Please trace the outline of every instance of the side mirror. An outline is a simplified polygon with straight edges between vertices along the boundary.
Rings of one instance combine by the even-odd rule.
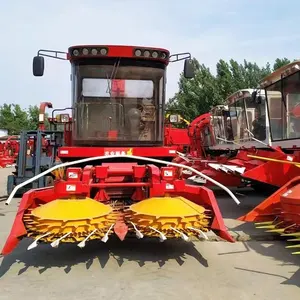
[[[192,59],[186,59],[184,63],[184,77],[188,79],[194,78],[195,74],[195,72],[193,63]]]
[[[33,59],[33,75],[36,76],[43,76],[44,72],[44,57],[40,56],[35,56]]]
[[[257,93],[257,91],[253,91],[255,92],[252,92],[251,97],[251,101],[254,102],[256,101]]]

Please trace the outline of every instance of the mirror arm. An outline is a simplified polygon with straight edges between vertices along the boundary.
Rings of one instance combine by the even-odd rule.
[[[182,53],[172,54],[169,58],[169,62],[174,62],[181,61],[187,59],[191,59],[191,54],[188,52],[184,52],[186,53]],[[179,56],[184,56],[181,58],[179,58]],[[174,58],[172,61],[171,58],[174,57]]]
[[[63,60],[68,60],[67,55],[69,54],[66,52],[51,50],[47,50],[41,49],[37,52],[37,56],[41,56],[53,58]],[[59,54],[63,54],[67,57],[63,58],[65,57],[60,57]],[[54,55],[46,54],[47,53],[54,53]]]

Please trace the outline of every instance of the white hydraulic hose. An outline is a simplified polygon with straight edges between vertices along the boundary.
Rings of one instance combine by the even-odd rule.
[[[191,167],[176,163],[161,160],[150,158],[138,156],[130,155],[110,155],[108,156],[99,156],[86,158],[74,161],[62,163],[58,165],[56,165],[41,173],[21,183],[15,187],[5,203],[7,205],[10,203],[18,189],[38,179],[39,178],[48,174],[59,168],[64,167],[71,166],[77,164],[84,163],[92,161],[105,159],[112,158],[129,158],[139,160],[148,161],[160,164],[168,165],[181,168],[187,169],[193,172],[218,186],[226,191],[231,197],[239,206],[240,202],[236,197],[228,188],[211,178],[197,170]]]

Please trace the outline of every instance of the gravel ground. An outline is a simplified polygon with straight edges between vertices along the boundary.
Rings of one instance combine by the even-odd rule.
[[[227,225],[233,231],[246,236],[252,236],[252,240],[240,241],[233,243],[211,241],[207,242],[182,242],[168,241],[161,243],[155,241],[130,239],[122,242],[111,238],[107,243],[91,242],[83,249],[73,246],[60,246],[56,250],[44,244],[31,251],[25,250],[31,241],[23,240],[13,253],[0,259],[0,299],[56,299],[90,299],[156,299],[171,300],[182,299],[244,299],[298,299],[300,294],[300,256],[292,256],[290,250],[285,249],[285,241],[269,239],[270,235],[258,233],[258,241],[252,224],[244,224],[233,219],[247,211],[263,198],[251,191],[244,190],[244,195],[239,197],[242,203],[239,207],[223,192],[215,192]],[[0,247],[2,248],[11,227],[19,199],[14,199],[13,203],[7,207],[0,201]],[[11,169],[0,169],[0,195],[5,195],[6,177]]]

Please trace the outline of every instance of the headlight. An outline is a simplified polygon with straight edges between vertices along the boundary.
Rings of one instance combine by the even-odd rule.
[[[153,58],[157,58],[158,56],[158,52],[154,51],[153,53],[152,51],[152,56]]]
[[[166,59],[167,56],[166,53],[162,52],[164,53],[161,53],[161,57],[162,59]]]
[[[141,56],[142,54],[141,50],[137,49],[135,52],[135,56]]]
[[[177,115],[170,115],[169,118],[170,123],[178,123],[180,121],[180,117]]]
[[[107,53],[107,49],[103,48],[100,50],[101,55],[106,55]]]
[[[149,57],[150,55],[150,51],[146,50],[145,52],[144,50],[144,55],[145,57]]]
[[[56,116],[56,118],[57,122],[62,123],[68,123],[70,118],[69,115],[70,114],[60,114]]]

